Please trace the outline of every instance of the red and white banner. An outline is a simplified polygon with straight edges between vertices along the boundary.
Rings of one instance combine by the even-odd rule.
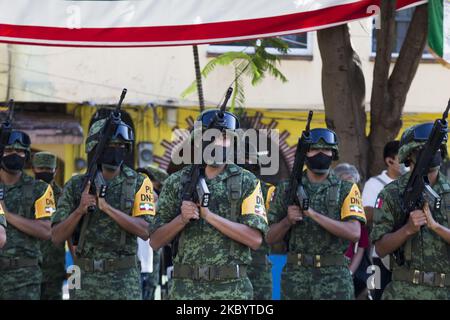
[[[368,17],[378,13],[380,0],[208,0],[95,0],[0,0],[0,42],[42,45],[68,46],[109,47],[165,46],[224,42],[297,33],[320,29]],[[424,3],[428,1],[397,0],[399,9]]]

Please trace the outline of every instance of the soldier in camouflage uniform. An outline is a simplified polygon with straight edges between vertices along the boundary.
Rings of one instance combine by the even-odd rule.
[[[0,270],[1,276],[0,299],[31,299],[36,300],[40,299],[41,273],[39,262],[41,261],[40,240],[50,240],[50,218],[55,209],[55,206],[52,187],[43,181],[37,180],[25,174],[22,170],[30,154],[30,139],[28,135],[19,131],[12,131],[1,162],[0,178],[5,195],[2,205],[8,225],[7,232],[7,243],[0,251]]]
[[[382,299],[435,299],[450,300],[450,184],[447,179],[439,170],[442,160],[446,156],[447,150],[445,143],[434,157],[428,174],[428,178],[433,189],[442,199],[441,209],[430,209],[427,203],[423,209],[407,213],[402,210],[402,202],[401,198],[413,169],[418,154],[428,138],[434,123],[428,123],[410,127],[403,133],[400,144],[399,161],[411,166],[411,172],[407,173],[388,185],[380,192],[375,206],[374,223],[371,237],[375,244],[376,252],[382,257],[391,254],[391,265],[393,269],[392,282],[385,288]],[[395,259],[393,253],[399,248],[404,250],[400,259]],[[402,225],[408,215],[407,223]]]
[[[263,243],[259,249],[255,251],[252,251],[252,261],[248,269],[248,275],[253,287],[254,294],[253,299],[256,300],[272,300],[272,268],[271,263],[268,257],[270,249],[266,242],[264,240]],[[242,167],[253,173],[260,180],[263,197],[265,201],[266,212],[268,212],[270,202],[275,190],[275,186],[265,182],[260,177],[260,173],[261,169],[256,148],[252,145],[248,143],[248,153],[246,149],[246,163],[242,165]]]
[[[357,185],[337,178],[330,170],[331,160],[338,160],[338,144],[336,135],[333,131],[326,129],[312,129],[311,134],[312,145],[307,154],[306,163],[307,169],[302,176],[302,183],[309,198],[310,205],[308,210],[303,211],[297,206],[287,206],[288,181],[280,182],[276,190],[269,212],[270,229],[266,238],[268,243],[272,244],[285,240],[288,248],[287,263],[282,273],[282,299],[354,299],[354,290],[352,277],[348,268],[349,260],[343,256],[348,246],[348,241],[357,242],[360,235],[361,224],[366,222],[359,191]],[[294,168],[295,171],[303,168]]]
[[[160,281],[161,250],[154,250],[150,248],[153,252],[152,260],[153,264],[152,272],[150,273],[141,271],[142,299],[145,300],[155,300],[155,291]],[[158,197],[165,180],[167,179],[168,175],[166,171],[153,165],[150,165],[145,168],[139,169],[137,171],[145,174],[149,177],[153,184],[155,199],[155,203],[157,203]],[[148,246],[148,242],[144,242],[141,244],[146,243]]]
[[[41,300],[62,300],[62,285],[66,277],[65,264],[65,248],[63,243],[57,246],[49,240],[41,242],[41,251],[43,258],[41,267],[42,271]],[[55,203],[56,205],[62,193],[62,188],[56,184],[54,179],[57,165],[57,159],[55,155],[49,152],[38,152],[34,154],[32,162],[32,168],[36,179],[41,180],[51,185],[54,195]]]
[[[189,181],[192,164],[173,174],[166,180],[158,201],[157,214],[151,224],[151,245],[156,249],[168,243],[178,236],[176,253],[174,259],[174,273],[169,292],[170,299],[253,299],[252,285],[247,275],[247,268],[251,261],[251,249],[255,250],[261,245],[263,237],[267,230],[267,220],[262,196],[260,183],[253,174],[218,156],[212,161],[206,160],[205,179],[211,195],[208,208],[202,207],[190,201],[182,201],[182,191]],[[222,123],[219,129],[229,132],[238,128],[238,120],[233,114],[226,112]],[[217,110],[208,110],[200,115],[199,119],[204,127],[208,127],[216,114]],[[214,141],[214,146],[218,148],[230,148],[230,139],[219,133]],[[225,155],[230,153],[225,151]]]
[[[82,190],[83,175],[74,176],[66,183],[55,214],[52,220],[52,238],[54,242],[60,243],[67,239],[71,238],[77,226],[81,221],[81,229],[77,245],[73,247],[75,255],[73,263],[81,269],[81,288],[70,288],[70,299],[140,299],[141,295],[136,257],[137,245],[137,236],[145,240],[148,239],[148,219],[155,214],[152,183],[149,178],[137,173],[123,164],[126,153],[131,152],[134,139],[132,129],[123,122],[120,122],[101,155],[98,165],[98,169],[105,179],[107,187],[105,198],[89,194],[89,184]],[[88,155],[93,152],[98,144],[105,123],[104,119],[92,123],[86,143],[86,151]],[[96,207],[94,213],[86,213],[91,205]]]

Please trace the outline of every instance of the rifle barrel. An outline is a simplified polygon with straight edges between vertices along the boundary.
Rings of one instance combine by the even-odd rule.
[[[125,88],[124,88],[121,94],[119,102],[117,106],[116,111],[118,108],[119,110],[125,97],[127,93],[127,89]]]
[[[309,111],[307,122],[306,130],[304,131],[308,131],[306,132],[310,131],[310,124],[312,120],[313,115],[313,111]]]
[[[226,106],[230,98],[233,91],[232,87],[229,87],[227,91],[225,96],[224,101],[221,106],[220,111],[221,113],[225,112],[226,108]]]
[[[450,108],[450,99],[449,99],[447,107],[443,115],[443,119],[441,120],[445,120],[447,119]]]

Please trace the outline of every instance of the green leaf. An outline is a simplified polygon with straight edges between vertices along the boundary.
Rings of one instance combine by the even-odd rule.
[[[269,53],[266,49],[270,47],[274,48],[282,54],[287,54],[289,48],[288,43],[280,38],[267,38],[261,39],[259,47],[256,40],[245,42],[251,44],[256,52],[250,55],[244,52],[226,52],[214,58],[207,63],[201,72],[203,78],[205,78],[219,66],[233,66],[235,74],[235,80],[233,84],[234,89],[231,101],[231,110],[234,111],[236,107],[240,108],[245,105],[245,97],[243,76],[249,77],[253,86],[259,85],[267,74],[285,83],[287,79],[281,71],[276,67],[280,63],[280,56]],[[183,91],[182,96],[183,98],[197,91],[197,85],[195,80],[190,86]]]

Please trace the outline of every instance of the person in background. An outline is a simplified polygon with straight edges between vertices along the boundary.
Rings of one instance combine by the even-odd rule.
[[[255,251],[252,251],[252,261],[249,266],[248,275],[252,284],[254,292],[253,300],[271,300],[273,288],[272,279],[272,266],[270,260],[269,261],[270,248],[263,239],[263,243],[259,249]],[[264,203],[267,211],[269,210],[270,202],[276,187],[264,181],[261,175],[261,166],[258,154],[257,149],[253,144],[247,143],[245,153],[246,155],[245,160],[245,164],[240,164],[241,167],[251,172],[260,180]]]
[[[371,263],[367,256],[367,252],[370,247],[369,235],[366,226],[361,225],[361,235],[359,241],[356,243],[350,243],[345,255],[351,262],[349,268],[352,275],[355,288],[355,298],[360,299],[368,296],[368,291],[366,283],[369,276],[367,273],[367,268]],[[341,163],[334,168],[334,172],[339,179],[359,184],[360,180],[360,176],[356,167],[347,163]]]
[[[148,240],[144,241],[138,237],[138,257],[140,261],[141,271],[142,300],[155,300],[155,291],[160,281],[160,269],[161,249],[157,251],[153,251]],[[137,169],[137,171],[148,176],[152,182],[154,194],[155,204],[157,203],[159,194],[168,175],[166,171],[153,165],[150,165],[146,167]]]
[[[58,245],[54,245],[51,240],[45,240],[41,242],[41,251],[43,259],[41,267],[42,271],[41,300],[62,300],[62,285],[66,277],[65,262],[65,248],[64,243]],[[49,152],[38,152],[34,154],[32,161],[32,168],[35,178],[43,181],[49,184],[52,187],[56,206],[62,193],[62,189],[55,181],[55,177],[57,169],[57,157],[53,154]]]
[[[391,141],[386,144],[383,152],[383,156],[386,167],[380,175],[370,178],[365,185],[362,194],[362,199],[365,211],[367,216],[369,229],[373,220],[373,212],[379,192],[388,184],[400,177],[406,170],[405,166],[399,163],[398,153],[399,151],[399,141]],[[389,257],[382,259],[381,260],[373,249],[372,252],[372,260],[374,265],[378,266],[380,273],[380,281],[375,282],[380,284],[380,288],[373,289],[371,295],[374,300],[380,300],[384,289],[391,280],[391,275]]]

